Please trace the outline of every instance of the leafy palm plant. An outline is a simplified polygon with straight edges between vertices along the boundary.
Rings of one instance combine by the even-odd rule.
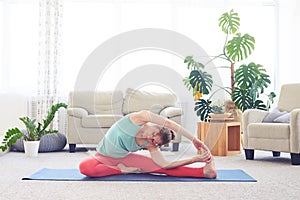
[[[271,82],[269,77],[265,72],[263,66],[252,63],[248,65],[241,65],[235,72],[235,63],[246,59],[254,51],[255,38],[248,34],[243,35],[238,32],[240,25],[240,19],[237,13],[233,9],[230,12],[222,14],[218,21],[219,21],[219,26],[226,35],[222,53],[216,56],[214,56],[205,64],[198,62],[191,56],[187,56],[184,61],[187,65],[187,67],[190,71],[190,75],[183,80],[188,89],[193,89],[193,93],[195,102],[195,111],[202,121],[206,121],[209,113],[213,112],[211,97],[219,90],[223,90],[232,96],[232,99],[237,107],[243,111],[250,108],[267,109],[269,108],[269,103],[265,104],[259,98],[260,94],[263,94],[265,90]],[[208,73],[206,71],[205,67],[211,62],[216,59],[222,59],[228,62],[230,66],[231,76],[231,83],[230,87],[221,87],[220,85],[218,90],[213,92],[208,99],[203,99],[202,96],[210,94],[213,83],[213,77]],[[273,102],[273,99],[276,95],[272,93],[268,95],[269,99]]]
[[[269,76],[266,72],[265,68],[261,65],[253,63],[248,64],[250,65],[241,65],[235,72],[235,76],[234,78],[236,87],[234,89],[231,96],[233,101],[234,101],[236,106],[243,111],[249,109],[253,109],[268,110],[270,106],[270,102],[273,103],[273,100],[276,96],[274,92],[271,92],[268,96],[268,100],[266,104],[259,98],[261,94],[264,94],[264,91],[268,86],[271,82]]]
[[[56,130],[46,130],[53,120],[56,112],[62,107],[67,109],[67,105],[63,103],[58,103],[54,105],[52,105],[52,106],[46,117],[43,121],[43,123],[38,122],[37,124],[36,119],[31,119],[28,117],[23,117],[19,118],[25,125],[26,129],[26,133],[21,131],[16,127],[16,128],[9,129],[6,133],[3,140],[2,145],[0,148],[2,151],[6,151],[9,147],[16,143],[18,139],[22,138],[26,141],[39,141],[43,135],[50,134],[55,134],[59,132]]]

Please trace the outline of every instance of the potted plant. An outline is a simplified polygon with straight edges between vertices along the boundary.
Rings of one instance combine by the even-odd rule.
[[[254,108],[265,110],[268,110],[276,95],[273,91],[268,95],[268,99],[266,103],[262,100],[260,98],[264,93],[269,84],[271,83],[270,78],[265,69],[262,65],[253,63],[247,64],[249,65],[244,64],[235,69],[235,63],[244,60],[251,54],[254,49],[255,39],[247,33],[243,35],[238,32],[240,25],[240,19],[237,13],[232,10],[228,13],[223,13],[219,19],[219,26],[226,35],[223,50],[219,55],[213,57],[205,64],[197,61],[191,56],[187,56],[184,60],[190,72],[189,76],[183,80],[188,89],[193,89],[193,93],[195,102],[195,110],[201,121],[206,121],[209,114],[213,112],[211,97],[220,90],[223,90],[229,94],[236,108],[242,111],[247,109]],[[205,68],[207,64],[214,61],[216,59],[222,59],[229,63],[229,67],[231,76],[231,83],[230,87],[216,86],[220,88],[213,92],[212,93],[213,79],[212,75],[207,72]],[[210,95],[207,99],[202,98],[203,95]]]
[[[16,127],[8,130],[6,133],[2,142],[2,146],[0,146],[0,148],[3,152],[5,151],[11,146],[15,143],[16,143],[18,139],[23,138],[24,140],[24,144],[25,154],[29,156],[34,157],[37,155],[39,146],[39,142],[42,136],[46,135],[47,134],[55,134],[59,132],[56,130],[49,130],[47,129],[53,120],[56,112],[62,107],[67,109],[67,105],[63,103],[58,103],[54,105],[52,105],[52,106],[46,117],[43,121],[43,123],[37,122],[36,119],[32,119],[28,117],[23,117],[19,118],[25,125],[26,129],[25,131],[21,131],[20,129]]]

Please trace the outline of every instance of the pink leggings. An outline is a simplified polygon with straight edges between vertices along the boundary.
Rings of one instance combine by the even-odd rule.
[[[198,168],[183,166],[179,167],[170,169],[163,169],[153,162],[153,160],[149,157],[145,156],[135,153],[131,153],[127,156],[123,158],[113,158],[96,153],[96,155],[92,157],[86,159],[81,162],[79,166],[80,172],[85,175],[91,177],[100,177],[117,174],[121,174],[121,170],[116,166],[121,163],[128,167],[135,167],[141,169],[143,173],[155,173],[166,174],[171,176],[190,177],[204,177],[203,168],[204,167]]]

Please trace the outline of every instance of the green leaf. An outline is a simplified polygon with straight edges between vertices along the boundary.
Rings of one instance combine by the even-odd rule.
[[[268,96],[269,101],[271,101],[271,103],[274,103],[274,99],[276,96],[277,95],[273,92],[271,92]]]
[[[41,131],[42,132],[49,126],[52,121],[54,117],[56,112],[62,107],[67,108],[67,105],[63,103],[58,103],[54,105],[53,105],[48,113],[48,114],[45,120],[43,120],[43,127]]]
[[[240,24],[240,19],[237,13],[232,10],[231,9],[230,13],[226,13],[222,14],[220,18],[219,19],[219,27],[221,27],[223,32],[227,34],[232,34],[236,33],[239,28]]]
[[[267,107],[262,100],[257,100],[253,103],[255,104],[251,107],[254,109],[265,110],[269,109]]]
[[[253,37],[248,34],[246,34],[242,36],[241,35],[239,32],[238,34],[230,40],[228,42],[226,46],[226,56],[230,58],[233,61],[241,61],[247,58],[251,54],[254,49],[255,40],[254,37]]]
[[[193,89],[192,88],[192,86],[191,86],[189,77],[185,77],[183,80],[184,84],[187,88],[189,90]]]
[[[184,63],[187,63],[187,69],[192,70],[197,70],[204,69],[205,65],[204,67],[204,64],[201,63],[194,60],[193,57],[194,56],[188,56],[184,59]]]
[[[239,109],[243,112],[248,109],[251,108],[252,103],[253,105],[251,95],[249,95],[249,90],[246,89],[248,88],[240,88],[236,87],[233,91],[231,96],[233,101],[238,108]]]
[[[13,129],[9,129],[6,133],[2,142],[2,146],[0,146],[0,148],[2,151],[6,151],[7,149],[15,143],[16,143],[17,140],[25,136],[24,135],[18,128],[11,128]]]
[[[190,79],[190,83],[194,89],[195,87],[196,91],[198,91],[203,94],[209,94],[210,90],[211,92],[212,83],[213,85],[212,75],[211,75],[204,71],[196,70],[192,70],[194,71],[191,71],[189,78]]]
[[[237,107],[243,111],[247,109],[253,108],[265,110],[269,108],[269,102],[267,105],[262,101],[258,99],[260,96],[269,85],[271,83],[269,75],[266,72],[265,68],[261,65],[253,63],[248,64],[250,65],[241,65],[235,72],[235,88],[232,94],[232,99],[235,103]],[[274,93],[269,97],[273,100],[276,95]],[[275,95],[274,97],[271,96]]]
[[[212,101],[203,99],[199,99],[199,100],[195,102],[195,106],[194,110],[195,110],[197,115],[200,119],[202,121],[207,121],[208,115],[210,113],[212,113],[212,109],[211,105]]]
[[[246,89],[247,88],[252,87],[252,84],[256,81],[257,77],[257,74],[259,74],[259,71],[255,65],[251,64],[247,65],[249,66],[245,65],[241,65],[238,69],[235,70],[235,75],[234,79],[236,86]]]

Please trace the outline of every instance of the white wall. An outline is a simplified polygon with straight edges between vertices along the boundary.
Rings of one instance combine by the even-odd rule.
[[[278,3],[279,7],[278,8],[278,18],[279,22],[278,31],[279,31],[278,36],[279,43],[278,50],[279,48],[278,57],[278,65],[276,89],[279,91],[281,85],[287,83],[291,83],[300,82],[300,65],[299,61],[300,53],[300,11],[299,13],[300,7],[300,0],[279,0]]]
[[[19,117],[27,116],[27,97],[19,93],[7,92],[0,91],[0,109],[1,113],[0,128],[0,137],[4,135],[7,130],[11,128],[17,127],[19,128],[24,127],[23,123],[19,120]]]

